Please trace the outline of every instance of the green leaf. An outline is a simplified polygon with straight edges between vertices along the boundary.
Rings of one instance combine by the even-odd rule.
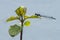
[[[40,16],[33,15],[31,16],[24,16],[24,19],[35,18],[40,18]]]
[[[24,16],[24,18],[25,20],[31,18],[40,18],[40,16],[33,15],[31,16]]]
[[[33,15],[28,18],[41,18],[39,16]]]
[[[9,17],[6,21],[8,22],[19,19],[19,17],[18,16],[14,17],[16,16],[13,16]]]
[[[30,21],[27,21],[23,24],[26,26],[30,26]]]
[[[20,26],[19,26],[15,24],[15,25],[10,26],[9,33],[9,35],[12,37],[16,37],[14,36],[18,35],[21,30]]]
[[[25,14],[24,19],[27,19],[31,16],[26,16]]]

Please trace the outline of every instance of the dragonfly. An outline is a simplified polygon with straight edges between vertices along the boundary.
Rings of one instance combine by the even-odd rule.
[[[47,18],[56,20],[56,18],[49,16],[47,16],[35,13],[36,16],[44,17]]]

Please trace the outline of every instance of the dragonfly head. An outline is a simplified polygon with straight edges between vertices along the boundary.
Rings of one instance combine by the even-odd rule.
[[[35,13],[36,16],[42,16],[39,14]]]

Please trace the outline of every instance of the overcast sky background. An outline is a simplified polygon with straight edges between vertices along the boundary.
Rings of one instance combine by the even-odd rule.
[[[25,15],[34,15],[35,12],[43,15],[52,16],[56,18],[58,20],[53,20],[44,18],[40,19],[30,19],[31,23],[31,26],[29,27],[24,27],[23,40],[60,40],[60,0],[0,0],[0,40],[19,40],[19,36],[21,35],[17,35],[17,36],[13,38],[9,36],[8,29],[9,31],[9,26],[13,24],[17,24],[20,22],[16,21],[11,22],[7,23],[5,20],[9,17],[12,16],[16,16],[15,10],[20,6],[22,5],[27,7],[27,14]]]

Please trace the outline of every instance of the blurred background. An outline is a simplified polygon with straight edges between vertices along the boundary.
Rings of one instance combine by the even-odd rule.
[[[10,37],[9,33],[8,32],[10,25],[17,24],[19,24],[19,21],[13,21],[8,23],[7,24],[6,19],[11,16],[16,16],[15,10],[20,6],[22,5],[23,6],[27,7],[27,14],[25,15],[34,15],[36,13],[42,14],[43,15],[52,16],[56,18],[56,20],[49,19],[45,18],[37,19],[27,19],[31,21],[31,26],[27,27],[24,27],[23,40],[60,40],[60,15],[59,17],[60,13],[60,0],[0,0],[0,40],[19,40],[20,36],[21,35],[18,35],[15,37],[14,38]]]

